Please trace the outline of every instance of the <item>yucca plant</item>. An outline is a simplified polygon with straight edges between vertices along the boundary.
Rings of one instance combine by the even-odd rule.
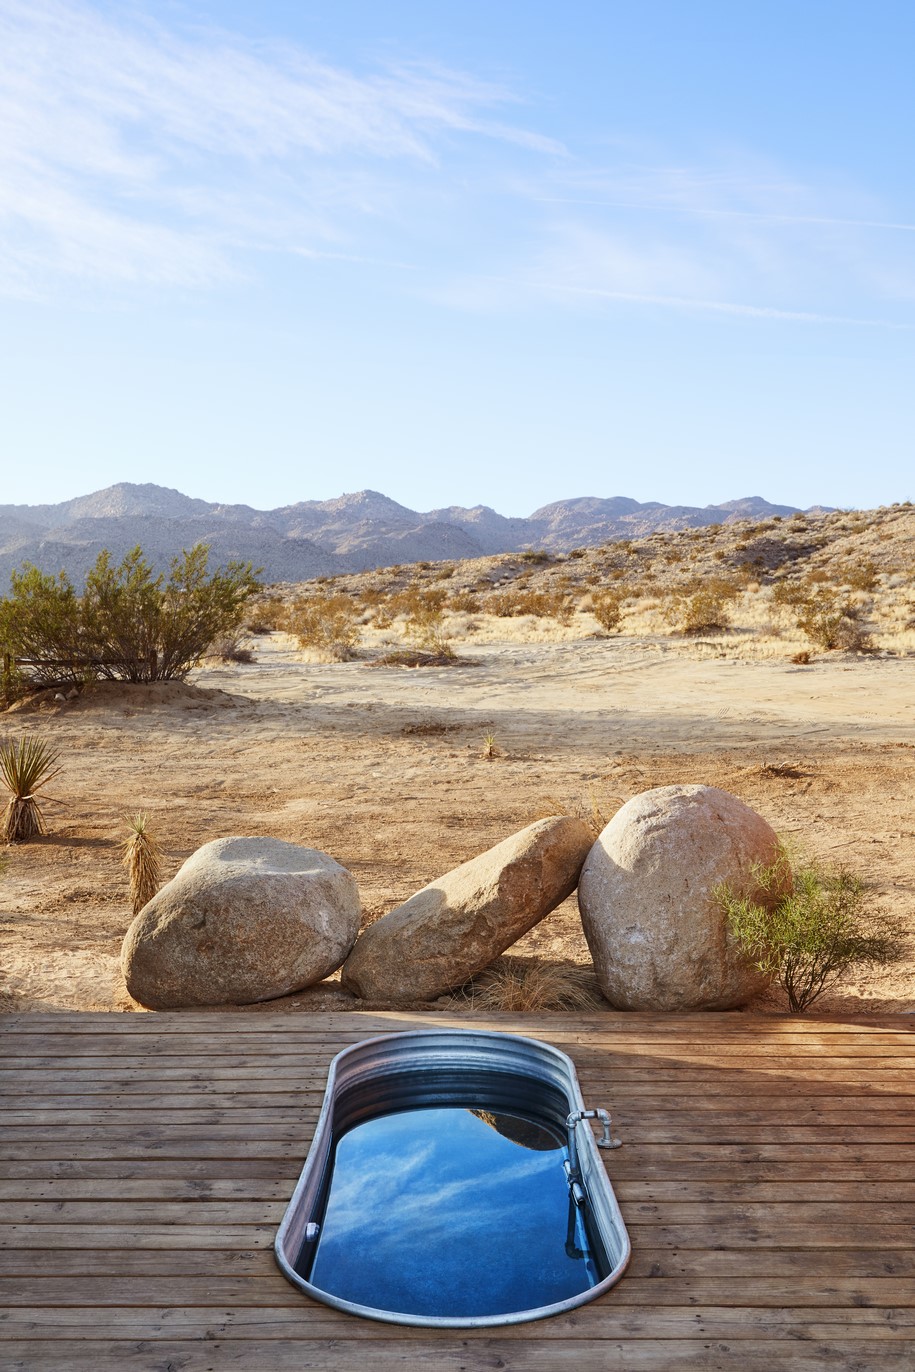
[[[158,891],[162,882],[161,852],[154,838],[149,831],[147,814],[137,813],[127,817],[129,832],[122,846],[123,864],[128,872],[132,912],[135,916]]]
[[[11,793],[11,798],[4,813],[2,823],[2,837],[7,843],[26,842],[44,832],[44,820],[37,796],[60,769],[57,765],[59,755],[44,741],[38,737],[24,736],[17,741],[7,740],[0,742],[0,776]]]

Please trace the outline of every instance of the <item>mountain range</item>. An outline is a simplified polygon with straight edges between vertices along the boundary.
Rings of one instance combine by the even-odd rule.
[[[119,483],[95,493],[54,504],[0,506],[0,590],[8,588],[10,573],[27,560],[49,574],[65,570],[78,584],[103,548],[118,560],[138,544],[157,569],[165,569],[172,558],[198,541],[210,544],[213,566],[237,558],[261,568],[264,581],[295,581],[417,561],[455,560],[537,548],[558,552],[615,539],[795,513],[795,507],[772,504],[756,496],[704,507],[672,506],[620,497],[581,497],[548,504],[525,518],[505,517],[487,506],[451,507],[418,513],[378,492],[367,490],[324,501],[304,501],[270,510],[204,501],[154,484]],[[814,507],[806,513],[825,513],[825,507]]]

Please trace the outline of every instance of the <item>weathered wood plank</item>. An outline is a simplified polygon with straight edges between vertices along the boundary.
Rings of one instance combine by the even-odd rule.
[[[859,1034],[846,1034],[839,1039],[816,1041],[779,1039],[776,1043],[749,1036],[736,1042],[732,1039],[709,1040],[699,1034],[687,1040],[641,1038],[622,1032],[602,1041],[595,1036],[560,1046],[577,1049],[586,1061],[601,1053],[611,1059],[635,1056],[673,1056],[684,1061],[750,1062],[770,1058],[776,1051],[783,1062],[800,1064],[813,1055],[847,1056],[861,1062],[898,1058],[909,1062],[915,1055],[911,1034],[885,1034],[882,1041],[872,1041]],[[334,1054],[347,1045],[335,1037],[320,1040],[295,1031],[295,1020],[286,1030],[272,1034],[238,1031],[228,1034],[212,1030],[161,1037],[150,1034],[135,1034],[129,1039],[132,1056],[146,1056],[158,1052],[162,1043],[168,1056],[227,1056],[310,1051],[313,1056]],[[78,1054],[84,1058],[110,1058],[123,1052],[123,1035],[116,1032],[104,1034],[78,1034],[61,1032],[53,1036],[43,1033],[3,1034],[4,1056],[46,1054],[53,1047],[56,1055]],[[352,1037],[353,1044],[362,1040],[359,1036]]]
[[[793,1232],[826,1230],[833,1231],[845,1225],[906,1227],[915,1244],[915,1204],[863,1200],[839,1202],[825,1200],[809,1203],[793,1200],[787,1202],[715,1201],[686,1202],[669,1200],[662,1202],[622,1202],[627,1226],[647,1225],[720,1227],[722,1234],[732,1234],[741,1225],[759,1225],[761,1232],[779,1232],[782,1225]],[[3,1223],[11,1225],[51,1226],[68,1224],[141,1227],[148,1223],[233,1225],[271,1223],[278,1226],[289,1198],[247,1200],[188,1195],[178,1200],[100,1199],[86,1200],[56,1199],[6,1201],[3,1207]]]
[[[106,1154],[117,1157],[119,1146],[139,1150],[155,1149],[173,1157],[186,1148],[195,1156],[198,1145],[224,1145],[229,1156],[234,1144],[236,1157],[247,1146],[299,1147],[312,1136],[318,1111],[304,1113],[281,1124],[262,1120],[246,1124],[224,1123],[213,1124],[157,1123],[136,1120],[132,1129],[126,1123],[68,1124],[4,1125],[0,1159],[27,1156],[31,1144],[56,1149],[51,1155],[88,1155],[87,1149],[105,1147]],[[615,1112],[614,1119],[624,1131],[627,1146],[662,1145],[676,1148],[704,1144],[712,1132],[716,1146],[765,1146],[781,1140],[785,1146],[831,1147],[846,1144],[850,1128],[828,1123],[793,1125],[752,1123],[714,1124],[686,1117],[655,1123],[634,1118],[622,1122]],[[878,1118],[854,1129],[861,1145],[909,1147],[915,1143],[915,1124],[885,1124]]]
[[[915,1110],[910,1106],[823,1110],[813,1107],[759,1109],[757,1101],[743,1109],[711,1111],[688,1107],[661,1109],[654,1105],[634,1104],[620,1097],[611,1103],[614,1123],[629,1139],[670,1137],[675,1119],[679,1139],[684,1142],[707,1136],[710,1128],[724,1141],[751,1140],[763,1129],[789,1141],[807,1141],[809,1129],[820,1131],[816,1137],[846,1138],[851,1127],[859,1138],[874,1135],[876,1141],[915,1141]],[[158,1126],[180,1126],[182,1130],[214,1131],[221,1126],[261,1137],[275,1137],[267,1130],[312,1129],[320,1104],[295,1099],[268,1109],[247,1107],[239,1103],[192,1108],[156,1108],[153,1098],[143,1105],[67,1109],[67,1128],[145,1128],[154,1121]],[[61,1109],[32,1107],[0,1110],[0,1118],[11,1139],[46,1136],[47,1129],[59,1126]]]
[[[912,1224],[872,1224],[848,1220],[821,1226],[794,1224],[786,1226],[736,1221],[724,1232],[715,1224],[664,1224],[628,1217],[627,1225],[633,1245],[644,1243],[652,1247],[675,1249],[791,1247],[910,1250],[915,1242]],[[206,1224],[197,1213],[183,1223],[105,1225],[77,1223],[46,1225],[33,1223],[0,1225],[0,1248],[43,1249],[48,1247],[115,1248],[122,1246],[164,1248],[203,1248],[240,1246],[272,1246],[277,1225],[262,1222]]]
[[[876,1304],[897,1303],[895,1298],[882,1302],[876,1299],[879,1289],[891,1294],[893,1287],[880,1288],[874,1284],[893,1278],[903,1278],[908,1289],[915,1291],[915,1250],[860,1249],[843,1251],[794,1248],[671,1251],[642,1245],[633,1254],[621,1292],[628,1293],[632,1284],[649,1279],[654,1293],[674,1289],[662,1284],[669,1279],[691,1281],[704,1277],[725,1278],[735,1296],[737,1280],[751,1293],[762,1278],[774,1278],[810,1299],[813,1289],[821,1292],[819,1303],[847,1306],[855,1294]],[[62,1275],[73,1277],[202,1277],[209,1283],[218,1278],[259,1277],[276,1284],[278,1275],[271,1248],[207,1249],[12,1249],[0,1251],[0,1276],[48,1279]],[[187,1301],[186,1288],[176,1296]],[[153,1289],[145,1286],[144,1300]]]
[[[839,1034],[861,1037],[915,1033],[915,1025],[899,1015],[869,1016],[865,1019],[782,1014],[750,1015],[737,1011],[667,1014],[633,1011],[595,1011],[584,1017],[577,1013],[549,1012],[521,1016],[512,1012],[465,1014],[432,1009],[419,1011],[287,1012],[218,1008],[127,1014],[103,1011],[70,1013],[56,1011],[14,1012],[0,1016],[0,1026],[9,1033],[84,1033],[165,1034],[217,1030],[230,1019],[233,1031],[276,1033],[293,1026],[300,1032],[343,1041],[356,1036],[447,1026],[458,1028],[491,1028],[533,1034],[549,1030],[555,1039],[616,1035],[624,1033],[635,1038],[647,1035],[673,1039],[684,1036],[706,1038],[717,1033],[733,1038],[829,1037]]]
[[[688,1180],[615,1179],[614,1190],[622,1204],[689,1202],[699,1204],[752,1202],[782,1205],[801,1203],[818,1207],[842,1203],[861,1205],[884,1204],[894,1206],[894,1213],[900,1213],[900,1203],[915,1205],[915,1181],[796,1181],[792,1180],[746,1181],[720,1177]],[[126,1177],[47,1177],[37,1172],[28,1178],[0,1178],[0,1201],[60,1202],[91,1201],[176,1201],[193,1202],[197,1200],[289,1201],[293,1179],[246,1178]]]
[[[795,1307],[733,1305],[696,1307],[671,1305],[655,1309],[604,1299],[568,1316],[557,1316],[537,1327],[538,1338],[554,1340],[608,1338],[726,1338],[740,1341],[760,1337],[789,1338],[801,1332],[809,1339],[902,1341],[915,1338],[915,1308],[879,1307],[857,1310],[852,1324],[845,1309],[825,1306]],[[348,1342],[380,1342],[379,1326],[300,1300],[296,1306],[240,1307],[228,1310],[218,1307],[171,1307],[156,1311],[144,1305],[105,1309],[50,1309],[46,1307],[12,1308],[3,1320],[11,1338],[59,1339],[104,1338],[113,1340],[206,1337],[262,1340],[338,1338]],[[397,1337],[388,1330],[386,1337],[389,1341]]]
[[[113,1275],[88,1278],[78,1275],[31,1279],[24,1277],[0,1278],[0,1294],[3,1310],[66,1310],[94,1312],[143,1307],[161,1321],[162,1314],[183,1306],[196,1310],[198,1329],[206,1329],[212,1319],[225,1318],[230,1308],[243,1312],[262,1308],[290,1310],[299,1318],[304,1310],[310,1319],[332,1319],[341,1329],[340,1338],[359,1338],[362,1331],[375,1328],[310,1300],[275,1272],[275,1276],[215,1275],[209,1278],[195,1276]],[[760,1278],[758,1283],[748,1276],[736,1282],[726,1277],[638,1281],[627,1276],[614,1293],[577,1310],[569,1319],[580,1333],[592,1324],[604,1322],[619,1305],[651,1311],[688,1307],[695,1313],[706,1308],[807,1309],[839,1311],[845,1323],[855,1325],[858,1309],[893,1310],[902,1327],[915,1328],[915,1296],[910,1278],[869,1278],[866,1287],[860,1278],[812,1279]],[[857,1305],[866,1291],[867,1306]],[[84,1325],[91,1330],[92,1321],[87,1317]],[[554,1320],[542,1328],[554,1330]]]
[[[915,1342],[804,1340],[801,1330],[780,1341],[772,1337],[724,1341],[646,1338],[539,1340],[530,1334],[493,1338],[490,1331],[422,1331],[424,1337],[412,1337],[408,1329],[389,1336],[381,1326],[372,1344],[371,1363],[374,1372],[392,1368],[414,1372],[474,1372],[498,1368],[505,1372],[553,1372],[565,1368],[588,1372],[769,1372],[782,1367],[794,1372],[882,1372],[894,1372],[911,1365]],[[4,1372],[112,1372],[164,1372],[168,1369],[197,1372],[231,1369],[235,1372],[265,1372],[264,1356],[258,1341],[208,1339],[125,1342],[62,1340],[50,1342],[10,1341]],[[279,1339],[271,1341],[269,1372],[366,1372],[365,1347],[356,1341]]]
[[[0,1239],[0,1299],[7,1299],[11,1316],[0,1325],[2,1367],[103,1372],[181,1367],[182,1372],[354,1368],[393,1367],[598,1372],[660,1372],[681,1367],[746,1372],[897,1369],[915,1364],[915,1023],[905,1020],[850,1022],[750,1016],[488,1016],[483,1020],[408,1012],[311,1016],[194,1013],[176,1015],[8,1016],[0,1084],[7,1089]],[[275,1227],[307,1150],[331,1058],[341,1047],[374,1034],[446,1025],[520,1031],[552,1041],[572,1054],[588,1101],[609,1105],[627,1146],[606,1159],[635,1245],[631,1267],[616,1291],[560,1320],[491,1331],[427,1331],[359,1322],[310,1302],[281,1278],[271,1253]]]

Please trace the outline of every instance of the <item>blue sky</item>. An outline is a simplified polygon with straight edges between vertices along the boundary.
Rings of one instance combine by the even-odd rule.
[[[482,503],[519,515],[551,500],[588,494],[702,504],[753,494],[792,504],[872,505],[915,497],[912,450],[915,337],[915,123],[911,88],[915,6],[905,2],[617,0],[257,0],[0,0],[0,503],[59,500],[121,480],[159,482],[197,496],[264,507],[372,486],[416,508]]]

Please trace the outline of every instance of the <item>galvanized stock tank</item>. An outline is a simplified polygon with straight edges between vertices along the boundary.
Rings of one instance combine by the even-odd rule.
[[[313,1298],[356,1315],[407,1325],[450,1327],[493,1326],[528,1321],[570,1310],[601,1295],[619,1280],[630,1257],[630,1243],[588,1119],[596,1118],[601,1127],[600,1147],[615,1147],[606,1111],[585,1110],[574,1066],[569,1057],[546,1043],[514,1035],[477,1030],[445,1029],[386,1035],[349,1047],[333,1059],[313,1143],[275,1241],[276,1260],[286,1277]]]

